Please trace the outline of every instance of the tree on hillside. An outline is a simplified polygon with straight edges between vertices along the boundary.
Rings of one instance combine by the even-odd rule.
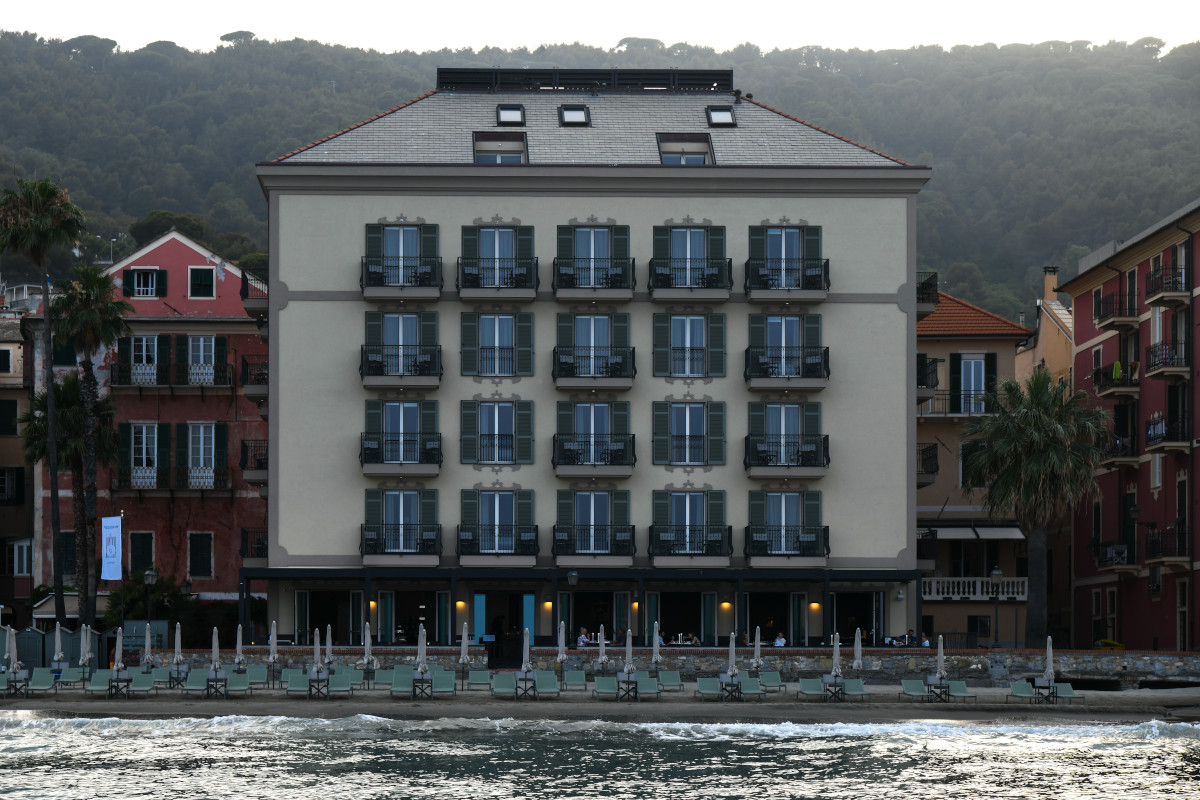
[[[71,202],[67,192],[45,178],[29,181],[18,179],[16,190],[6,187],[0,200],[0,253],[7,251],[22,254],[32,262],[40,277],[44,272],[48,253],[53,249],[72,246],[86,231],[82,212]],[[60,522],[54,393],[49,391],[46,408],[49,430],[46,452],[50,486],[52,557],[56,620],[63,625],[66,621],[63,592],[62,545]],[[47,302],[50,279],[46,273],[44,285],[47,291],[43,303],[43,352],[45,387],[54,386],[51,323],[51,304]]]
[[[225,34],[220,37],[221,41],[236,45],[251,41],[255,39],[255,34],[249,31],[236,31]]]
[[[93,359],[101,350],[113,348],[119,339],[130,331],[124,316],[134,310],[132,304],[118,297],[115,283],[106,272],[93,266],[77,266],[73,281],[57,284],[63,294],[52,302],[55,334],[61,337],[73,339],[79,358],[84,416],[84,448],[83,457],[84,479],[84,512],[87,523],[85,534],[87,552],[94,552],[94,536],[97,518],[97,497],[96,476],[98,457],[98,384],[93,367]],[[94,622],[97,578],[93,570],[88,570],[86,605],[81,606],[81,621],[89,625]]]
[[[983,504],[989,514],[1013,514],[1026,533],[1028,548],[1028,578],[1026,642],[1035,644],[1046,637],[1047,611],[1047,572],[1046,537],[1048,525],[1067,514],[1076,502],[1098,489],[1093,476],[1102,456],[1099,444],[1107,435],[1107,412],[1092,405],[1085,391],[1072,391],[1065,378],[1055,380],[1044,366],[1039,366],[1023,383],[1008,378],[984,397],[985,414],[969,419],[961,432],[963,487],[985,486]],[[972,489],[964,489],[964,496],[971,496]]]
[[[201,217],[192,213],[175,213],[165,210],[160,209],[151,211],[142,218],[129,226],[129,233],[135,240],[137,247],[141,247],[173,228],[197,242],[203,241],[207,234],[207,225]]]

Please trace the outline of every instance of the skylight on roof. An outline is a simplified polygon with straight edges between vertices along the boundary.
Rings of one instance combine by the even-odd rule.
[[[515,125],[519,126],[525,124],[524,111],[523,105],[497,105],[497,125]]]
[[[710,106],[706,109],[709,127],[732,127],[736,126],[736,122],[734,118],[733,110],[731,106]]]
[[[585,105],[564,105],[559,107],[560,124],[563,126],[586,126],[590,125],[590,116],[588,107]]]

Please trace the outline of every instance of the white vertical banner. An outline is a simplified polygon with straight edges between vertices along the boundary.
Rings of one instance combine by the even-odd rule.
[[[105,580],[122,580],[122,543],[121,516],[115,517],[105,517],[101,519],[102,551],[102,563],[101,578]]]

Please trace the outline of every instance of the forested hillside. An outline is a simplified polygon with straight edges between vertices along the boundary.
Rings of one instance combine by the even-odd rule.
[[[1200,193],[1200,42],[1163,53],[1160,40],[1095,45],[1083,42],[870,52],[804,47],[765,53],[749,43],[724,53],[700,46],[628,38],[609,50],[578,45],[386,54],[306,41],[266,42],[240,31],[211,52],[191,52],[164,40],[132,52],[120,52],[113,41],[87,36],[65,41],[39,39],[35,34],[0,32],[0,184],[11,185],[15,176],[49,177],[71,190],[107,258],[108,240],[154,209],[197,214],[235,250],[246,251],[266,242],[265,204],[254,177],[254,165],[410,99],[432,87],[437,66],[642,67],[733,68],[736,85],[758,100],[910,162],[932,165],[936,175],[918,200],[920,265],[941,271],[945,289],[1011,317],[1039,293],[1042,265],[1060,264],[1072,275],[1078,255],[1112,238],[1127,237]],[[5,279],[18,279],[24,265],[9,257],[0,264]]]

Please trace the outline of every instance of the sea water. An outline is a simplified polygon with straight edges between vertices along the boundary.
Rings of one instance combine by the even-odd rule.
[[[1090,798],[1200,798],[1200,728],[1184,723],[1066,724],[911,722],[884,724],[645,724],[618,722],[479,720],[399,721],[366,716],[327,720],[235,716],[210,719],[50,719],[15,715],[0,716],[0,797],[51,800],[58,798],[187,798],[366,800],[380,798],[700,798]]]

